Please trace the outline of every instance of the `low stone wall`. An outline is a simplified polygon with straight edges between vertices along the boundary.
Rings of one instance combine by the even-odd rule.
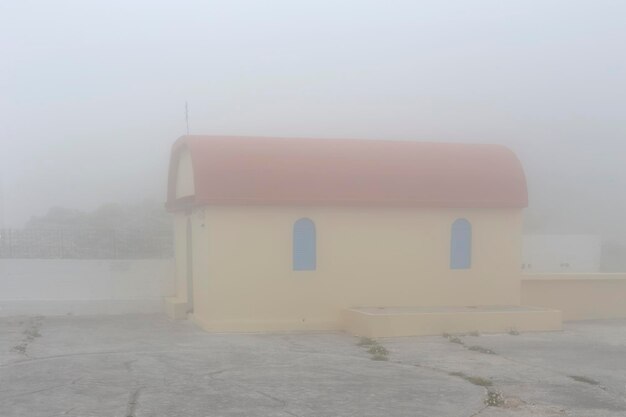
[[[626,273],[554,273],[550,274],[523,274],[521,285],[521,305],[551,308],[559,310],[563,313],[563,320],[576,320],[626,318]]]
[[[103,314],[148,313],[163,311],[163,297],[175,295],[175,275],[173,259],[112,260],[24,259],[0,259],[0,316],[28,314],[54,315],[73,314]]]

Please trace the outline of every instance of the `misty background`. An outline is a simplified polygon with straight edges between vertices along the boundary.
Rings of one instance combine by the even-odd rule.
[[[52,209],[52,217],[90,219],[89,213],[139,210],[127,218],[143,218],[141,209],[153,214],[164,203],[169,150],[173,141],[185,132],[185,101],[189,103],[190,133],[308,137],[342,137],[432,141],[500,143],[513,148],[523,162],[529,184],[530,206],[526,213],[526,233],[602,234],[605,250],[617,259],[626,258],[626,142],[626,2],[614,0],[492,1],[186,1],[174,2],[152,1],[0,1],[0,191],[0,228],[37,224]]]

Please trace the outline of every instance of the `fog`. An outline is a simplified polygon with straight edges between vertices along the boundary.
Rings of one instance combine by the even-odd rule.
[[[625,417],[626,405],[626,1],[622,0],[149,0],[0,0],[0,417],[347,416],[586,416]],[[264,159],[249,158],[248,141],[184,138],[176,153],[167,213],[165,203],[171,144],[188,131],[192,134],[332,139],[341,138],[500,144],[512,148],[522,162],[528,184],[529,208],[518,162],[500,148],[335,141],[336,159],[328,163],[328,149],[315,140],[287,143],[271,139],[253,144]],[[263,203],[243,208],[218,204],[233,201]],[[330,202],[356,203],[342,208],[315,205]]]
[[[169,147],[186,130],[184,107],[188,101],[190,133],[215,134],[369,138],[438,141],[501,143],[513,148],[522,160],[529,180],[530,202],[526,222],[527,232],[601,234],[607,238],[625,241],[626,173],[623,160],[626,98],[625,3],[617,1],[405,1],[385,2],[367,1],[230,1],[162,2],[156,1],[58,2],[2,1],[0,8],[0,148],[4,226],[16,227],[56,206],[90,211],[103,204],[164,200]]]

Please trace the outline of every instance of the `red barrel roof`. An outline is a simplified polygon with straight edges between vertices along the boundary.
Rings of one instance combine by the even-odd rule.
[[[369,140],[209,136],[182,136],[173,145],[170,165],[167,208],[172,211],[207,205],[323,205],[330,206],[353,205],[436,207],[456,208],[525,208],[528,202],[525,176],[520,162],[512,151],[500,145],[439,143],[404,141]],[[196,195],[176,199],[175,187],[178,170],[178,154],[186,147],[191,155]]]

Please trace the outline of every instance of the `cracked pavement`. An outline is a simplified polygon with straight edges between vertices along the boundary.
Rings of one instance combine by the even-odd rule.
[[[563,332],[465,336],[461,336],[462,344],[454,343],[443,337],[388,338],[379,340],[390,352],[388,361],[372,361],[366,349],[356,345],[357,339],[342,333],[290,334],[211,334],[201,331],[188,321],[173,322],[160,315],[124,315],[118,316],[13,317],[0,319],[0,417],[7,417],[119,417],[291,416],[306,417],[340,416],[517,417],[563,416],[606,417],[626,415],[626,319],[567,323]],[[489,389],[501,392],[506,400],[502,407],[486,407],[483,402],[488,390],[450,373],[454,372],[491,381]],[[495,355],[468,349],[473,346],[491,350]]]

